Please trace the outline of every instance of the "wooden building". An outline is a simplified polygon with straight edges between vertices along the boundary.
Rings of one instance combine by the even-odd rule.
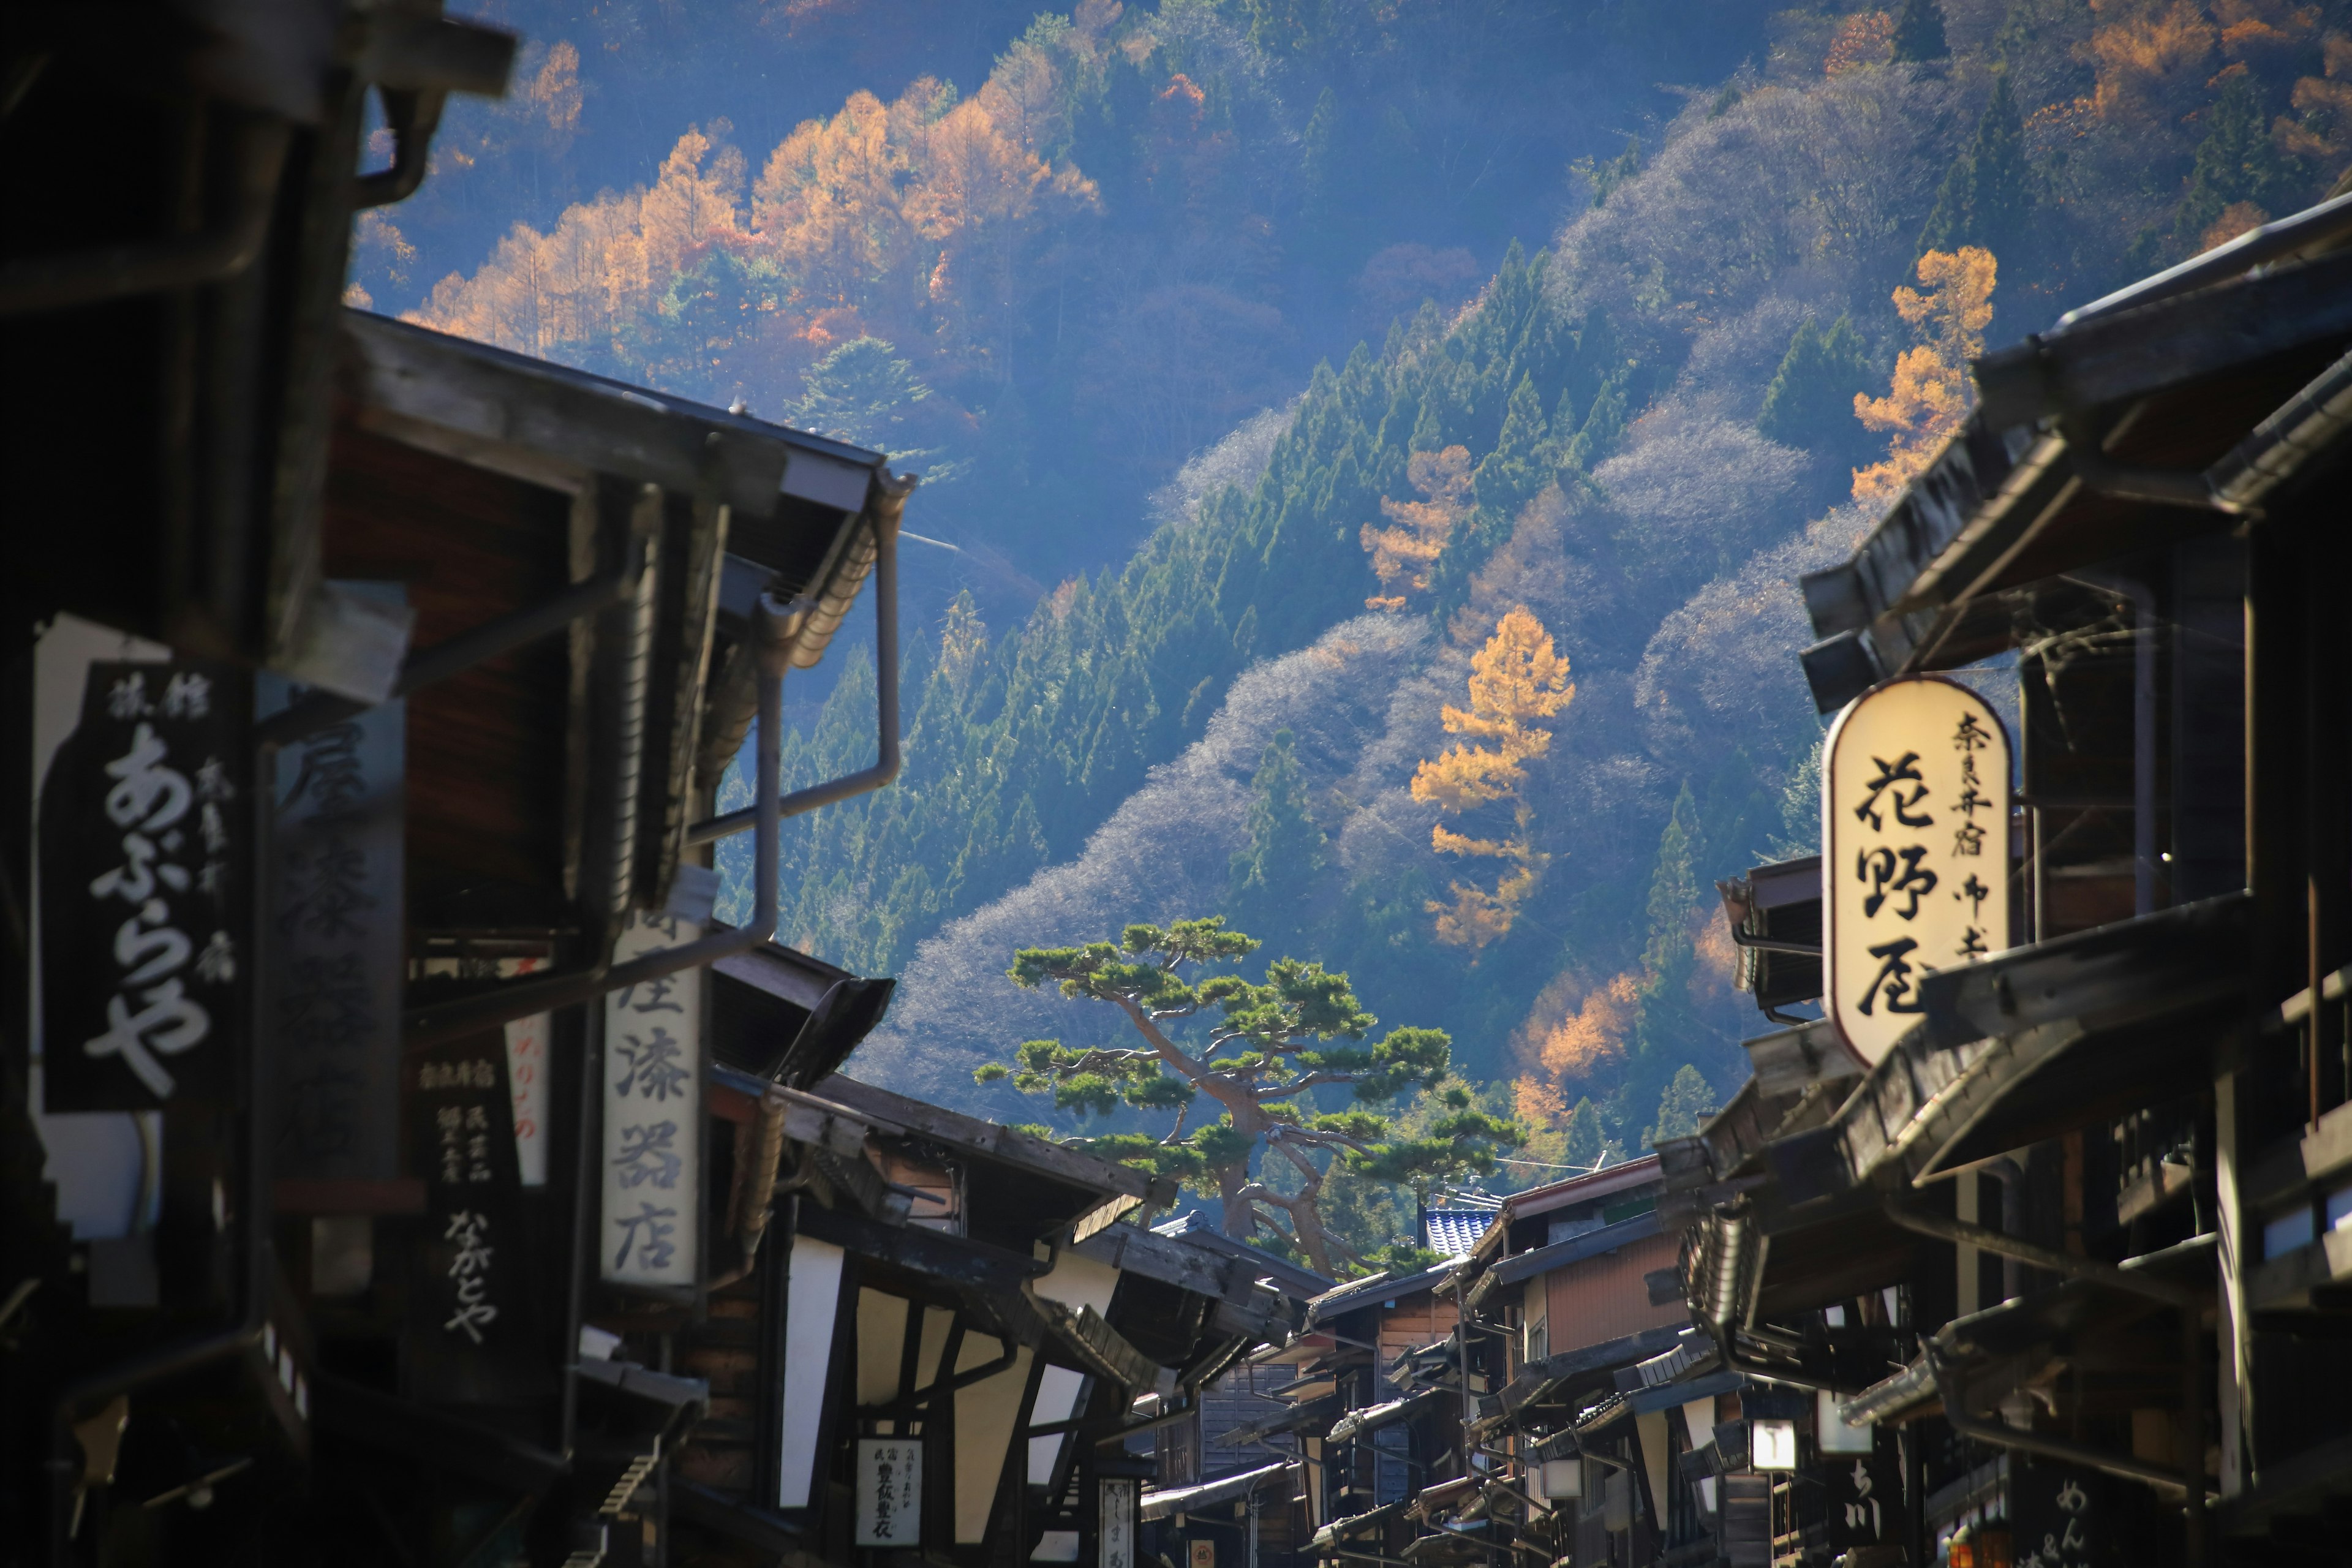
[[[7,1393],[8,1528],[62,1561],[148,1561],[256,1542],[286,1562],[331,1544],[352,1559],[641,1549],[603,1545],[658,1444],[681,1433],[702,1396],[653,1355],[618,1379],[577,1350],[586,1316],[625,1300],[642,1324],[694,1320],[737,1257],[724,1226],[732,1147],[700,1129],[706,1028],[738,1024],[740,983],[704,967],[765,963],[770,1011],[798,1018],[757,1072],[833,1065],[878,1017],[889,990],[773,947],[775,821],[887,777],[896,759],[894,533],[908,489],[874,454],[376,318],[342,312],[333,338],[311,563],[347,633],[395,672],[373,702],[357,680],[306,685],[68,614],[47,616],[9,673],[10,796],[29,830],[7,848],[21,960],[9,975],[12,1038],[5,1242],[16,1282]],[[878,576],[884,768],[784,798],[775,758],[783,672],[816,662],[867,578]],[[712,842],[752,826],[763,870],[736,929],[715,921]],[[721,776],[760,718],[755,811],[717,812]],[[608,1251],[624,1203],[642,1218],[620,1263]]]
[[[1756,1075],[1698,1138],[1665,1151],[1672,1208],[1689,1218],[1685,1271],[1692,1311],[1727,1362],[1755,1380],[1823,1394],[1806,1439],[1867,1426],[1900,1468],[1914,1563],[1964,1549],[1983,1561],[2315,1563],[2339,1555],[2352,1509],[2351,1373],[2342,1320],[2352,1271],[2345,1004],[2352,889],[2352,680],[2330,607],[2343,579],[2352,460],[2352,195],[2344,194],[2087,307],[1973,366],[1980,400],[1961,430],[1846,563],[1804,580],[1818,637],[1803,663],[1824,714],[1946,670],[1997,689],[2013,661],[2016,734],[2005,926],[1977,957],[1844,993],[1833,951],[1810,974],[1832,1016],[1749,1042]],[[1828,852],[1809,900],[1797,867],[1764,868],[1723,888],[1761,1004],[1801,1003],[1808,933],[1836,928],[1842,879],[1871,873]],[[1872,995],[1906,1015],[1887,1043],[1860,1051],[1837,1012]]]

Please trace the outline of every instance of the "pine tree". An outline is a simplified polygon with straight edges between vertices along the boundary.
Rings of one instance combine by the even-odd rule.
[[[1975,246],[2007,256],[2029,235],[2034,207],[2033,175],[2025,153],[2023,129],[2006,75],[1999,78],[1970,142],[1948,170],[1939,188],[1937,203],[1917,240],[1917,252],[1956,251],[1963,246]]]
[[[1696,805],[1687,783],[1680,789],[1661,839],[1645,910],[1648,934],[1624,1091],[1635,1106],[1669,1079],[1669,1064],[1685,1061],[1711,1034],[1700,1023],[1689,996],[1697,957],[1689,924],[1699,898],[1694,868],[1699,852]]]
[[[1523,374],[1509,398],[1497,446],[1477,467],[1475,490],[1480,508],[1510,519],[1549,481],[1549,463],[1545,462],[1547,422],[1531,376]]]
[[[1842,451],[1855,445],[1864,433],[1853,414],[1853,397],[1869,387],[1872,378],[1863,342],[1847,314],[1841,314],[1825,333],[1809,317],[1800,325],[1764,397],[1758,421],[1759,431],[1771,440],[1793,447]]]
[[[1679,1068],[1661,1097],[1655,1125],[1648,1141],[1654,1144],[1664,1140],[1693,1136],[1717,1110],[1712,1090],[1696,1068],[1686,1063]]]
[[[1009,1079],[1021,1092],[1049,1095],[1062,1111],[1102,1117],[1129,1110],[1175,1113],[1166,1137],[1129,1132],[1078,1141],[1092,1152],[1209,1186],[1220,1196],[1224,1233],[1244,1241],[1262,1234],[1303,1251],[1318,1272],[1332,1273],[1335,1237],[1319,1210],[1326,1179],[1335,1163],[1372,1180],[1426,1190],[1452,1178],[1493,1173],[1500,1153],[1524,1141],[1523,1128],[1482,1110],[1465,1086],[1450,1081],[1451,1041],[1445,1031],[1406,1026],[1368,1042],[1376,1017],[1360,1007],[1347,975],[1289,957],[1268,963],[1261,984],[1227,972],[1187,981],[1183,973],[1238,961],[1260,944],[1215,918],[1126,926],[1117,943],[1018,951],[1008,975],[1019,984],[1115,1005],[1139,1038],[1133,1047],[1072,1047],[1040,1039],[1019,1046],[1016,1065],[991,1064],[973,1075],[982,1083]],[[1347,1091],[1354,1105],[1342,1112],[1318,1112],[1299,1100],[1304,1090],[1325,1086]],[[1291,1178],[1276,1184],[1255,1169],[1260,1152],[1288,1165]],[[1376,1110],[1425,1095],[1409,1122]],[[1215,1121],[1186,1128],[1200,1099],[1222,1111]]]
[[[1580,1099],[1568,1118],[1564,1132],[1562,1159],[1567,1164],[1587,1167],[1598,1166],[1606,1152],[1606,1136],[1600,1111],[1588,1096]]]
[[[1612,192],[1639,174],[1642,166],[1641,145],[1638,138],[1629,136],[1624,149],[1617,158],[1598,163],[1589,156],[1576,161],[1571,166],[1572,171],[1583,177],[1591,191],[1593,208],[1602,207]]]
[[[1596,391],[1582,426],[1566,445],[1560,467],[1573,473],[1589,473],[1611,454],[1629,422],[1628,374],[1620,368],[1602,380]]]
[[[2296,162],[2280,150],[2271,135],[2257,79],[2242,70],[2228,78],[2208,113],[2208,129],[2197,150],[2186,193],[2175,216],[2175,236],[2181,244],[2201,249],[2210,231],[2228,209],[2247,203],[2259,211],[2258,223],[2293,205],[2305,177]]]
[[[1228,901],[1236,918],[1262,931],[1279,948],[1290,947],[1303,933],[1305,909],[1328,862],[1328,839],[1309,813],[1307,780],[1296,756],[1293,731],[1284,728],[1265,749],[1252,781],[1253,798],[1246,823],[1248,843],[1230,861],[1231,888]]]
[[[1895,23],[1894,58],[1896,62],[1921,63],[1948,58],[1949,50],[1946,36],[1944,16],[1936,0],[1907,0]]]
[[[908,412],[931,395],[931,389],[916,375],[911,365],[888,341],[867,335],[838,344],[806,373],[802,396],[788,406],[784,416],[792,425],[884,451],[900,462],[925,462],[925,482],[935,486],[951,477],[956,465],[940,460],[940,452],[906,445]]]

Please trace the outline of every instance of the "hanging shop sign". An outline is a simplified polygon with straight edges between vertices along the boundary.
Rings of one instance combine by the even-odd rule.
[[[698,1279],[703,973],[690,970],[608,993],[605,1003],[601,1278],[615,1284],[691,1289]],[[614,963],[693,941],[701,933],[696,922],[639,913],[615,943]]]
[[[1819,1469],[1823,1484],[1827,1540],[1832,1554],[1851,1550],[1899,1544],[1908,1539],[1908,1524],[1898,1457],[1888,1444],[1885,1453],[1823,1455]]]
[[[1965,686],[1939,677],[1915,677],[1886,682],[1849,704],[1828,734],[1823,767],[1824,1003],[1845,1041],[1865,1064],[1878,1063],[1923,1011],[1918,986],[1923,974],[2003,950],[2010,929],[2011,743],[2004,725],[1985,700]]]
[[[921,1544],[922,1447],[919,1438],[891,1437],[859,1439],[857,1448],[856,1546],[918,1551]]]
[[[53,1112],[142,1110],[231,1096],[249,1009],[251,714],[249,677],[225,666],[184,659],[170,662],[93,661],[88,666],[78,727],[58,747],[42,784],[39,837],[44,1110]]]
[[[278,752],[269,912],[283,976],[276,1024],[284,1075],[277,1161],[280,1175],[323,1180],[381,1180],[398,1174],[397,1127],[374,1109],[389,1102],[398,1089],[404,971],[404,703],[394,700],[307,734],[283,746]],[[299,700],[306,689],[267,675],[259,679],[264,717]]]
[[[427,1205],[404,1358],[412,1395],[435,1403],[508,1403],[530,1397],[542,1381],[533,1352],[531,1247],[523,1225],[503,1054],[498,1034],[485,1033],[417,1052],[405,1062],[413,1169],[426,1184]]]

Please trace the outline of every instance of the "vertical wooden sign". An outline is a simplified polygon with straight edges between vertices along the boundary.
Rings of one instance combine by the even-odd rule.
[[[2007,948],[2010,921],[2011,745],[2005,728],[1990,705],[1974,690],[1941,677],[1912,677],[1884,683],[1847,705],[1828,734],[1823,769],[1824,1005],[1848,1045],[1867,1066],[1882,1059],[1923,1011],[1919,976]]]
[[[691,1289],[698,1281],[702,1048],[702,972],[690,970],[607,994],[604,1075],[603,1201],[599,1266],[602,1279],[615,1284]],[[670,917],[638,914],[615,944],[614,964],[697,939],[699,926]]]
[[[404,866],[405,704],[393,700],[300,737],[278,750],[269,910],[282,976],[276,1023],[281,1073],[277,1162],[281,1175],[322,1180],[377,1180],[397,1173],[397,1127],[377,1110],[398,1092],[404,952]],[[265,716],[301,699],[305,689],[265,674],[259,687]]]
[[[1135,1568],[1135,1530],[1139,1482],[1128,1478],[1106,1478],[1097,1481],[1097,1517],[1098,1568]]]
[[[247,676],[198,660],[167,662],[90,662],[79,726],[58,749],[43,783],[39,832],[44,1108],[47,1111],[130,1110],[231,1096],[249,1008],[251,713]]]
[[[496,1033],[487,1033],[419,1052],[406,1062],[413,1169],[426,1184],[427,1209],[417,1276],[412,1288],[404,1360],[411,1395],[433,1403],[507,1403],[528,1398],[545,1383],[545,1369],[534,1360],[534,1303],[519,1194],[503,1054]]]
[[[857,1443],[856,1546],[919,1550],[921,1543],[922,1447],[920,1439],[905,1437],[863,1438]]]

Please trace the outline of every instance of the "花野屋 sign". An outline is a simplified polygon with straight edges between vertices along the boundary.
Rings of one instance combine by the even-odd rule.
[[[1922,976],[2006,948],[2010,925],[2011,747],[2005,726],[1975,691],[1946,679],[1916,677],[1886,682],[1850,703],[1829,731],[1823,763],[1823,946],[1825,1009],[1862,1062],[1875,1065],[1923,1011],[1918,986]]]

